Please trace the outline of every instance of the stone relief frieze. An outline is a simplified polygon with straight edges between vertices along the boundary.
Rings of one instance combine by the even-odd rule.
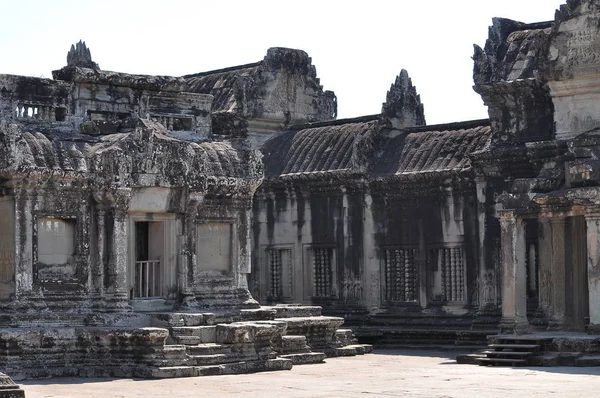
[[[342,283],[342,297],[345,303],[360,303],[362,300],[362,284],[360,279],[351,273],[349,274],[345,274]]]

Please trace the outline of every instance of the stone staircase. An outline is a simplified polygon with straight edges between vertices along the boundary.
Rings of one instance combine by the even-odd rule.
[[[26,314],[1,317],[0,322],[9,327],[0,328],[0,366],[16,380],[51,377],[128,377],[159,378],[230,374],[291,369],[293,365],[324,362],[325,357],[362,354],[371,351],[371,346],[358,344],[350,330],[341,328],[343,318],[322,316],[320,308],[288,305],[279,306],[216,312],[173,312],[109,313],[94,316],[71,314],[34,319]]]
[[[512,335],[505,335],[501,336],[490,336],[488,347],[473,354],[457,355],[457,363],[462,364],[476,364],[482,366],[509,366],[513,367],[520,366],[531,366],[534,358],[540,355],[547,345],[547,339],[530,336]]]
[[[554,334],[550,333],[542,333],[527,335],[495,335],[489,337],[487,348],[472,354],[462,354],[455,357],[458,364],[475,364],[485,366],[600,366],[600,336],[592,336],[581,333],[558,333]]]
[[[540,352],[541,344],[530,344],[531,342],[524,343],[518,340],[512,341],[508,342],[488,345],[488,349],[480,351],[481,356],[474,359],[480,366],[522,366],[531,365],[531,359],[535,354]]]
[[[165,327],[170,331],[165,348],[182,353],[180,357],[172,360],[170,364],[153,369],[149,377],[181,377],[211,374],[227,374],[289,369],[294,365],[324,362],[326,357],[337,356],[359,355],[372,351],[372,346],[357,344],[352,331],[348,329],[337,329],[344,323],[342,318],[321,316],[319,307],[280,305],[272,307],[263,307],[259,310],[242,310],[238,313],[170,313],[153,315],[153,325]]]

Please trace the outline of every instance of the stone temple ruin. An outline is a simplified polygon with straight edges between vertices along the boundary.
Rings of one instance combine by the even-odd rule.
[[[265,176],[253,203],[254,236],[251,292],[260,302],[317,304],[328,314],[343,315],[359,337],[383,346],[406,345],[486,345],[489,335],[500,333],[531,335],[490,339],[497,345],[509,346],[516,340],[538,350],[555,351],[565,355],[550,355],[544,364],[600,364],[600,306],[600,106],[600,0],[570,0],[556,12],[555,21],[527,24],[505,19],[494,19],[485,48],[474,47],[474,88],[488,107],[489,119],[431,126],[426,126],[421,101],[404,70],[392,85],[380,114],[352,119],[293,125],[261,146]],[[492,353],[481,362],[497,358],[497,362],[526,363],[525,354],[510,352],[503,354]]]
[[[421,100],[406,71],[402,71],[390,88],[380,114],[336,121],[336,95],[323,89],[306,52],[272,47],[261,62],[180,77],[144,76],[102,71],[82,42],[71,48],[66,67],[53,72],[54,80],[0,74],[0,347],[0,369],[17,378],[71,375],[172,377],[287,369],[293,364],[319,362],[327,355],[356,355],[370,350],[370,345],[356,344],[356,338],[383,346],[413,345],[485,345],[490,334],[498,347],[516,341],[560,354],[540,356],[542,364],[600,364],[600,150],[598,101],[600,97],[600,1],[570,0],[557,13],[554,21],[529,24],[494,18],[485,48],[475,47],[474,87],[488,107],[489,119],[427,126]],[[498,361],[526,361],[524,353],[511,351]],[[480,356],[481,363],[502,356]],[[339,328],[345,319],[353,331]],[[567,332],[580,332],[577,338],[566,338]]]
[[[53,73],[54,80],[6,75],[0,76],[0,216],[0,276],[0,368],[15,378],[58,376],[107,376],[173,377],[288,369],[294,364],[320,362],[327,356],[362,354],[371,347],[357,344],[350,330],[340,328],[343,318],[322,316],[318,306],[260,307],[248,291],[247,276],[250,271],[252,198],[264,175],[259,152],[251,147],[244,129],[261,128],[255,139],[260,142],[266,129],[333,117],[335,110],[334,94],[321,92],[305,52],[272,48],[263,62],[246,67],[260,74],[271,91],[256,88],[254,81],[235,78],[217,92],[204,90],[212,81],[227,78],[227,73],[183,77],[142,76],[102,71],[92,60],[87,46],[80,42],[68,52],[68,65]],[[278,88],[287,86],[304,84],[300,103],[288,105],[288,96]],[[251,124],[243,119],[249,114],[255,117]],[[239,102],[239,98],[253,98],[253,102]]]

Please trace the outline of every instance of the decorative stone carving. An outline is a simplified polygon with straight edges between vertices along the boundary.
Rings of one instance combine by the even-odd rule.
[[[362,284],[361,280],[350,273],[346,273],[342,281],[342,289],[341,293],[342,299],[345,303],[352,304],[358,304],[362,302]]]
[[[67,65],[73,67],[79,67],[88,68],[96,70],[100,70],[98,64],[92,61],[91,53],[89,49],[84,42],[80,40],[79,42],[74,45],[72,45],[70,50],[67,55]]]
[[[426,125],[423,105],[417,92],[406,70],[402,69],[387,94],[386,101],[382,107],[382,115],[389,118],[395,128],[402,128],[422,126]]]
[[[419,255],[417,249],[389,249],[385,251],[385,271],[386,293],[386,300],[392,302],[417,302],[417,282],[416,257]]]

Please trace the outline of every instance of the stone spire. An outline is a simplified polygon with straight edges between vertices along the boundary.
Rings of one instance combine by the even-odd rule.
[[[402,69],[387,94],[386,101],[383,105],[382,110],[382,115],[390,119],[394,128],[402,129],[402,128],[422,126],[426,125],[424,113],[424,108],[419,96],[406,70]]]
[[[98,64],[92,61],[91,53],[84,42],[80,40],[76,45],[72,45],[70,50],[67,55],[67,66],[72,66],[79,67],[88,68],[96,70],[100,70]]]

